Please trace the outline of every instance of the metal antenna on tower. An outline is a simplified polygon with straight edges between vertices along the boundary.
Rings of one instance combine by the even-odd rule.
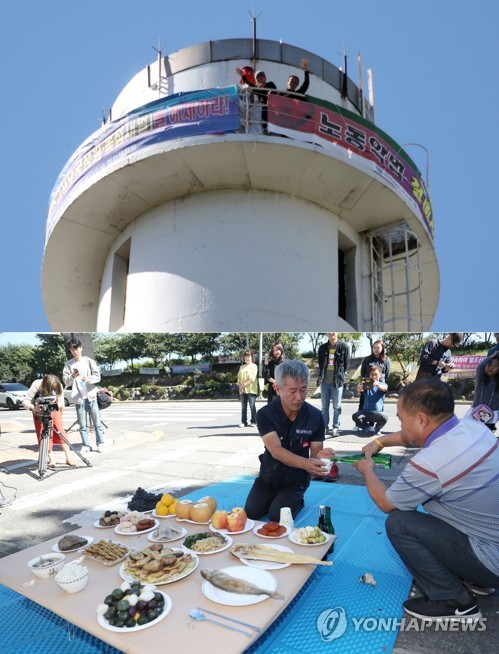
[[[157,53],[158,57],[158,81],[157,86],[158,92],[158,97],[161,97],[162,92],[167,93],[167,78],[162,75],[162,53],[164,48],[166,44],[162,44],[160,37],[158,40],[158,48],[152,47]],[[156,85],[152,85],[154,89]],[[163,81],[165,83],[163,86]]]
[[[257,67],[256,66],[257,54],[257,22],[256,24],[257,18],[261,15],[261,11],[257,16],[255,13],[255,7],[253,4],[253,8],[252,12],[248,10],[248,12],[252,18],[253,32],[252,38],[253,40],[253,55],[252,60],[253,68]]]

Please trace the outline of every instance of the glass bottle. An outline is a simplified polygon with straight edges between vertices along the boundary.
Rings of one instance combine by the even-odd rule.
[[[320,530],[327,533],[326,530],[325,517],[326,515],[325,510],[325,506],[320,504],[319,509],[319,513],[318,526]]]
[[[335,535],[335,530],[331,518],[331,509],[328,505],[325,508],[325,527],[324,531],[329,534],[333,536]],[[334,539],[333,539],[330,547],[328,550],[327,554],[331,554],[334,550]]]
[[[392,457],[388,454],[376,453],[378,454],[372,455],[372,459],[375,465],[387,469],[391,468],[391,461]],[[335,455],[330,458],[330,460],[336,462],[340,462],[350,464],[354,463],[365,458],[363,453],[358,453],[360,454],[356,454],[341,456],[337,456]]]

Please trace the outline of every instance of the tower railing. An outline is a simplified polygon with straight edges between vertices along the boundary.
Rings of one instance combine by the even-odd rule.
[[[366,233],[370,250],[370,262],[372,321],[374,330],[383,331],[424,331],[423,314],[422,276],[419,253],[420,246],[418,238],[404,221],[395,225],[387,225]]]

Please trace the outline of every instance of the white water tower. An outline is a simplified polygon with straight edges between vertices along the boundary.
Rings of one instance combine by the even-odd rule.
[[[422,175],[402,147],[374,124],[374,110],[357,86],[336,67],[312,53],[282,43],[265,40],[235,39],[204,43],[175,52],[139,72],[125,87],[111,108],[110,119],[78,149],[63,170],[51,195],[42,273],[42,289],[47,316],[54,331],[209,331],[428,331],[437,308],[440,275],[434,249],[431,205]],[[297,74],[302,82],[301,58],[309,61],[310,85],[305,99],[272,93],[268,96],[267,125],[262,126],[261,107],[249,90],[239,87],[235,68],[250,64],[283,90],[290,74]]]

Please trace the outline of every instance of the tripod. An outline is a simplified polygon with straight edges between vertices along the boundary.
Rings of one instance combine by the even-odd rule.
[[[54,427],[51,415],[43,413],[41,419],[43,427],[40,439],[39,453],[37,467],[37,473],[30,471],[27,472],[36,479],[40,481],[47,477],[59,471],[54,470],[48,473],[48,466],[49,440],[53,431],[88,467],[92,467],[92,465],[85,456],[82,455],[68,440],[61,432]]]
[[[86,410],[87,425],[89,431],[93,431],[94,427],[92,415],[90,411]],[[70,426],[66,431],[68,433],[74,429],[78,424],[78,429],[79,427],[79,423],[77,418]],[[108,428],[107,424],[103,421],[101,416],[101,422],[102,426],[106,429],[108,429]]]

